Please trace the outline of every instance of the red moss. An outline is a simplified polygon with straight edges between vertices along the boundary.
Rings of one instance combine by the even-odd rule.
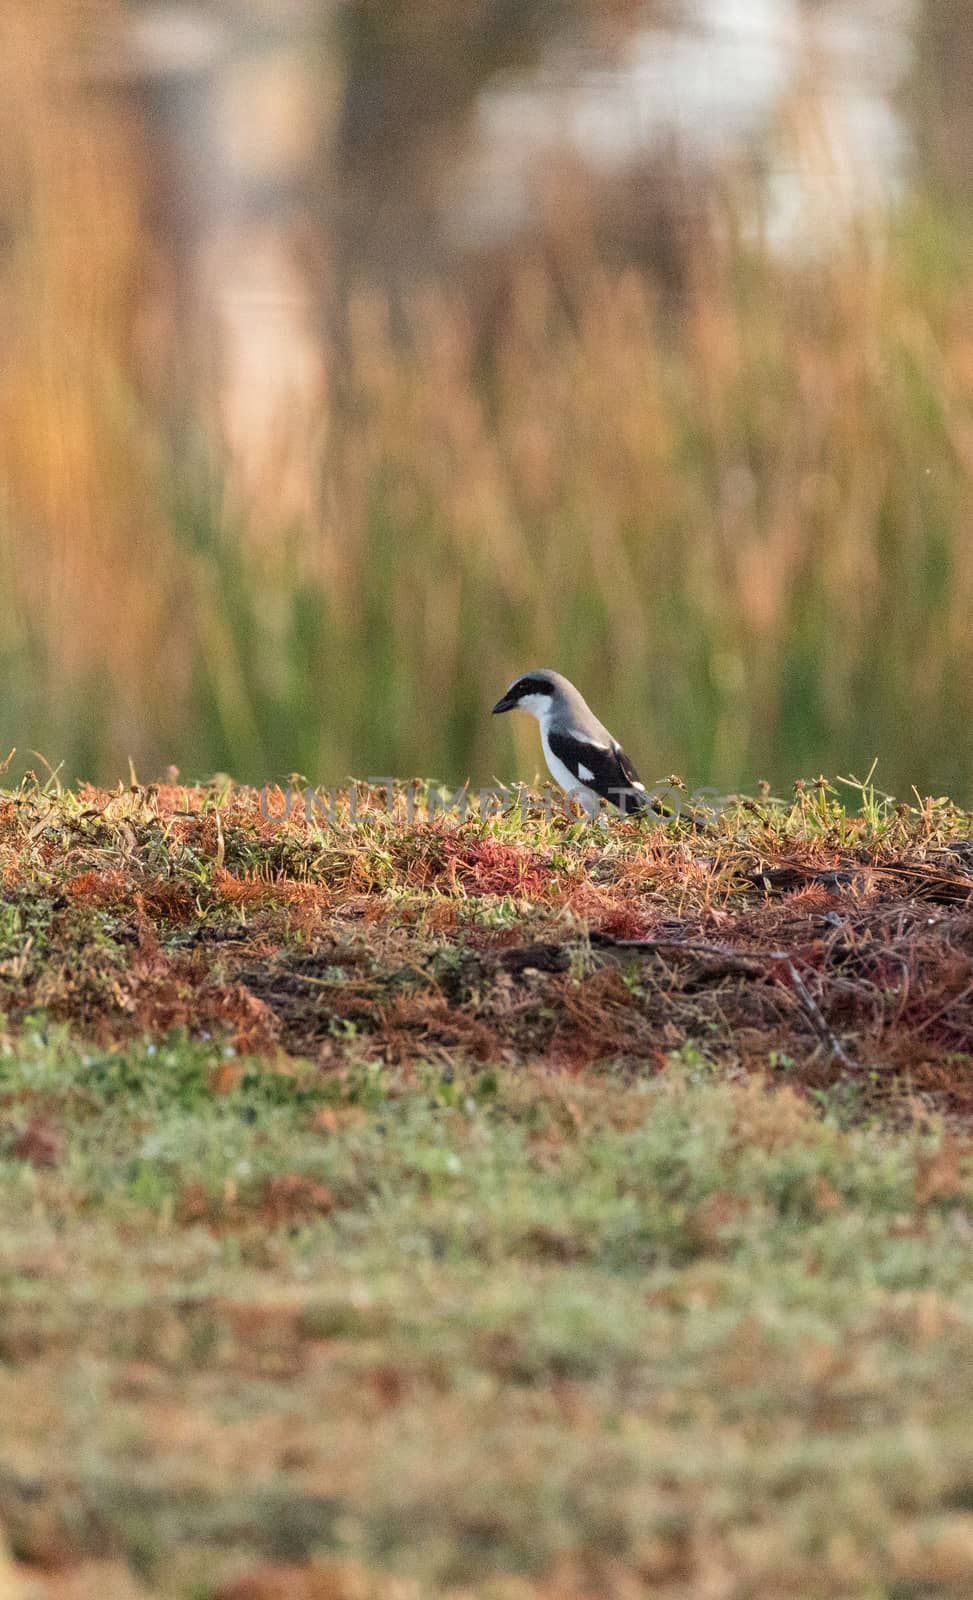
[[[236,876],[220,868],[214,875],[214,887],[217,899],[232,905],[246,905],[252,907],[273,907],[283,903],[318,911],[326,909],[331,903],[331,894],[326,886],[282,875],[270,877],[252,874]]]
[[[495,840],[487,839],[460,844],[453,855],[453,865],[457,882],[467,894],[505,896],[542,900],[550,899],[557,883],[549,863],[535,852]]]
[[[644,914],[635,906],[620,901],[609,906],[593,923],[601,933],[615,939],[637,939],[647,937],[648,923]]]
[[[89,870],[70,878],[63,886],[63,892],[73,903],[97,907],[106,907],[128,901],[131,891],[131,877],[121,869],[113,868],[99,871]]]

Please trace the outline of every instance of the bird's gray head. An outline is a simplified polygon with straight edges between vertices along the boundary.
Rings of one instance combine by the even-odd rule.
[[[517,709],[527,711],[539,719],[549,715],[564,703],[568,694],[576,694],[569,682],[558,673],[547,670],[534,670],[515,679],[506,692],[493,708],[493,715]]]

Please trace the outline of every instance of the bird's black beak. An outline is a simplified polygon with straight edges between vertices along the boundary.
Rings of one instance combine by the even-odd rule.
[[[504,696],[496,703],[492,709],[492,714],[498,714],[510,711],[515,708],[518,702],[508,694]]]

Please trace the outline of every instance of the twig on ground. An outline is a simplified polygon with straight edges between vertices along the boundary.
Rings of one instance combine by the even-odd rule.
[[[715,945],[662,939],[621,939],[604,942],[610,948],[679,953],[720,960],[742,972],[759,972],[764,970],[767,962],[777,963],[785,971],[794,992],[814,1031],[828,1050],[829,1056],[849,1072],[857,1072],[862,1069],[846,1052],[797,969],[795,958],[790,952],[777,949],[761,952],[744,952],[725,949]]]

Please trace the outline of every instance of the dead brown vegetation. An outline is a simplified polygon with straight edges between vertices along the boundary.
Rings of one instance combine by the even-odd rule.
[[[20,795],[0,815],[6,925],[0,960],[4,1010],[13,1028],[40,1010],[105,1044],[178,1029],[224,1035],[239,1052],[300,1054],[331,1066],[348,1056],[396,1063],[455,1052],[471,1062],[536,1061],[571,1073],[607,1065],[651,1071],[671,1052],[690,1044],[735,1071],[774,1068],[805,1086],[824,1087],[845,1075],[934,1097],[963,1115],[973,1112],[973,853],[964,819],[917,812],[877,828],[837,814],[814,828],[802,794],[789,817],[753,806],[703,832],[615,823],[609,834],[569,823],[428,822],[377,812],[320,831],[295,812],[288,821],[268,819],[255,791],[236,790],[219,797],[172,787],[63,796]]]

